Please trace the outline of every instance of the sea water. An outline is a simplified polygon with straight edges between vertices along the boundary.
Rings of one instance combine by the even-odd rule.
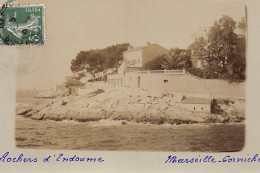
[[[171,125],[167,124],[161,125],[144,124],[131,122],[124,125],[122,125],[122,121],[116,121],[104,120],[93,122],[59,121],[54,121],[50,120],[44,121],[34,120],[17,115],[16,120],[15,132],[16,146],[20,148],[52,149],[85,150],[115,150],[146,151],[202,151],[219,152],[238,151],[243,148],[245,139],[245,126],[243,123],[223,124],[207,124]]]

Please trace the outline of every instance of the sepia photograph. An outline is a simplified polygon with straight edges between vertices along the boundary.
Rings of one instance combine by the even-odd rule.
[[[36,5],[28,1],[31,6],[7,7],[4,13],[0,44],[4,46],[17,46],[18,55],[16,77],[15,140],[16,148],[25,149],[126,151],[171,152],[235,152],[242,151],[245,146],[247,116],[246,112],[247,48],[247,6],[240,1],[160,1],[148,0],[140,1],[136,0],[130,1],[91,1],[77,0],[73,3],[59,0],[55,1],[44,1],[43,5]],[[25,15],[19,15],[23,9],[27,9]]]

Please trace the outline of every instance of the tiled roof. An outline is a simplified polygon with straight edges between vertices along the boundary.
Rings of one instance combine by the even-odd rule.
[[[186,97],[188,98],[184,98],[181,103],[184,104],[210,104],[212,100],[208,98],[204,98],[194,97]]]
[[[128,50],[122,53],[126,53],[135,51],[142,50],[144,48],[146,48],[146,46],[139,46],[141,47],[136,47]]]

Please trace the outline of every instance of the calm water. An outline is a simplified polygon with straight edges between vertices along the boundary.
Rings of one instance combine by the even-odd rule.
[[[121,125],[121,121],[113,121],[103,120],[99,122],[88,122],[83,123],[71,121],[63,121],[59,122],[51,121],[41,121],[33,120],[19,116],[16,116],[16,143],[17,147],[28,148],[61,149],[98,150],[109,150],[156,151],[211,151],[215,152],[222,151],[237,151],[242,149],[244,144],[244,136],[245,128],[243,124],[216,124],[204,125],[200,124],[190,125],[149,125],[145,124],[129,123],[126,125]]]
[[[74,149],[81,150],[117,150],[146,151],[211,151],[215,152],[222,151],[238,151],[242,149],[244,145],[244,140],[245,126],[242,124],[205,124],[183,125],[154,125],[131,123],[124,125],[119,121],[112,121],[104,120],[97,122],[87,122],[63,121],[59,122],[53,121],[42,121],[34,120],[17,115],[16,118],[16,143],[17,147],[26,148],[51,149],[66,149],[70,150]],[[16,102],[29,105],[37,105],[49,100],[47,99],[21,98],[17,98]]]

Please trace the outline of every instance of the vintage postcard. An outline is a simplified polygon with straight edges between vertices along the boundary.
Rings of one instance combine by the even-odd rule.
[[[249,142],[251,122],[255,121],[249,112],[254,109],[248,93],[250,86],[250,60],[250,5],[243,1],[163,1],[145,0],[121,1],[113,0],[109,1],[79,0],[75,2],[46,0],[34,2],[35,1],[8,1],[1,4],[0,17],[0,41],[2,57],[10,57],[8,61],[1,60],[1,69],[4,79],[9,70],[15,76],[13,84],[12,98],[13,110],[7,115],[12,117],[12,149],[1,151],[0,165],[10,162],[18,162],[22,164],[52,164],[53,169],[63,165],[83,171],[85,163],[103,166],[114,154],[128,158],[122,159],[133,164],[139,157],[138,166],[142,163],[141,158],[148,159],[149,152],[154,167],[145,167],[143,172],[160,171],[158,160],[170,170],[178,163],[207,165],[202,169],[218,164],[222,166],[228,163],[236,165],[243,164],[248,166],[250,161],[256,168],[260,161],[259,150],[251,151]],[[120,161],[112,160],[124,169]],[[131,167],[128,172],[139,172]],[[142,153],[148,154],[141,157]]]

